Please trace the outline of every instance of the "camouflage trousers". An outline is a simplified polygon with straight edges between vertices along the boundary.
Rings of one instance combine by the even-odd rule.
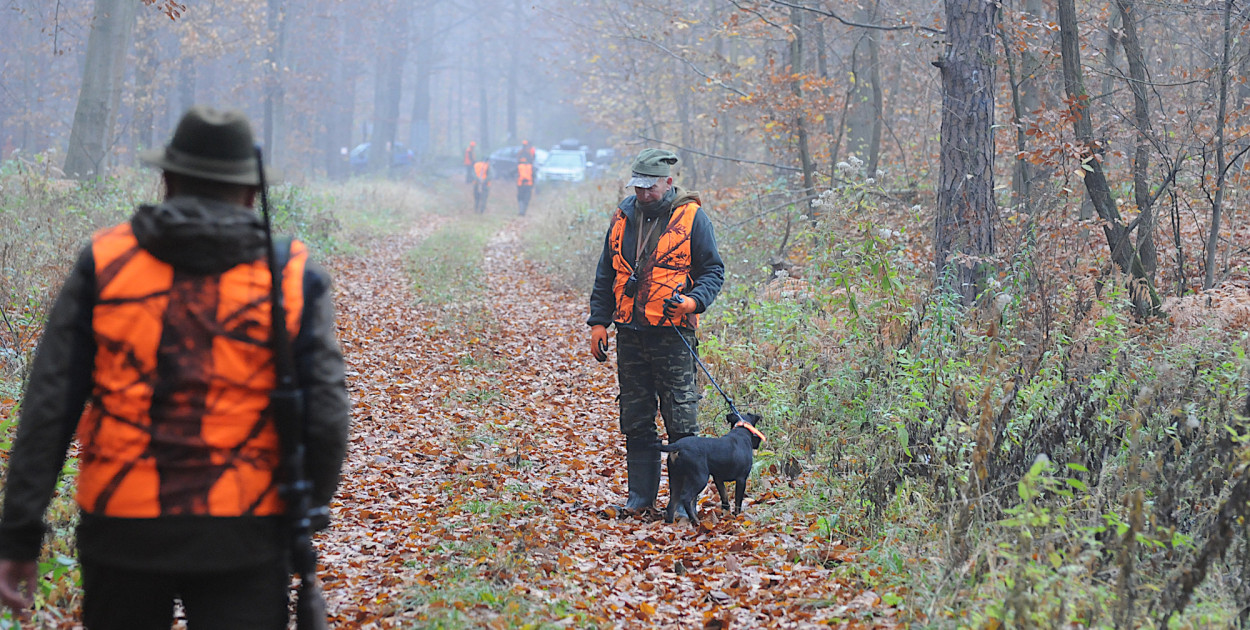
[[[696,365],[690,351],[678,336],[678,331],[697,352],[698,342],[692,331],[667,327],[658,327],[642,331],[618,328],[617,335],[620,429],[628,439],[658,438],[655,419],[657,405],[669,436],[677,433],[698,434],[697,407],[701,395],[696,382]]]

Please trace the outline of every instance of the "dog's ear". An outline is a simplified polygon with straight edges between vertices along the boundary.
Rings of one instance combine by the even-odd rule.
[[[732,411],[726,414],[726,419],[727,423],[731,429],[736,425],[738,421],[747,419],[743,417],[743,414],[739,414]]]
[[[753,426],[757,426],[760,424],[761,418],[758,414],[748,413],[743,414],[745,420]]]

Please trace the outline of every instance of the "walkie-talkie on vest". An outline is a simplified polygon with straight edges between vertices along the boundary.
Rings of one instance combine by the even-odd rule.
[[[292,349],[286,326],[286,313],[281,297],[282,268],[278,263],[273,239],[271,219],[261,146],[256,146],[255,150],[259,175],[259,189],[266,236],[268,266],[271,273],[270,297],[272,329],[271,341],[274,357],[276,384],[270,395],[272,416],[282,443],[284,471],[283,497],[286,502],[292,569],[300,578],[296,607],[296,626],[298,630],[323,630],[328,628],[325,603],[316,572],[317,555],[311,541],[315,522],[323,522],[329,517],[326,508],[312,506],[312,485],[305,471],[306,441],[302,394],[296,376]]]

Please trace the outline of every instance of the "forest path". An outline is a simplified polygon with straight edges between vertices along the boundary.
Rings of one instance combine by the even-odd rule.
[[[807,533],[811,518],[781,513],[754,522],[764,503],[785,493],[785,480],[759,470],[751,479],[743,518],[721,517],[713,491],[703,495],[704,526],[603,517],[601,510],[624,499],[624,448],[617,426],[615,364],[598,364],[586,353],[585,296],[554,292],[535,266],[525,261],[516,234],[526,219],[512,219],[494,236],[481,260],[492,287],[488,311],[473,305],[428,306],[417,303],[405,275],[406,254],[425,237],[460,218],[424,215],[409,233],[371,244],[366,254],[329,261],[337,286],[336,305],[354,408],[350,447],[330,529],[318,535],[322,575],[334,628],[450,627],[828,627],[893,627],[893,613],[872,593],[853,588],[824,566],[852,560],[854,554],[838,543],[816,544]],[[665,484],[658,503],[668,501]]]

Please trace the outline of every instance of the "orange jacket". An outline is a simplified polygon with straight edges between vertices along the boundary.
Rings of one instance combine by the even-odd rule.
[[[697,327],[699,316],[691,312],[675,322],[664,315],[664,300],[671,298],[676,287],[683,286],[685,291],[691,290],[691,251],[690,238],[693,222],[699,207],[698,202],[690,201],[673,210],[668,224],[661,233],[654,252],[644,252],[636,270],[638,279],[635,296],[631,298],[624,294],[624,286],[631,274],[635,272],[622,254],[623,248],[636,249],[636,243],[623,243],[626,217],[619,207],[614,214],[609,232],[608,243],[616,273],[613,287],[617,309],[615,321],[625,324],[632,323],[635,309],[635,300],[645,300],[643,311],[647,324],[655,326],[668,325],[679,325],[693,329]]]
[[[464,165],[469,166],[474,164],[474,146],[470,146],[465,150],[464,157]]]
[[[533,165],[529,163],[518,163],[518,174],[517,185],[518,187],[534,185],[533,174]]]
[[[489,163],[485,161],[478,161],[473,166],[475,175],[479,181],[489,185]]]
[[[97,282],[92,324],[97,343],[92,401],[79,420],[78,435],[83,447],[76,500],[85,512],[101,516],[135,518],[181,515],[224,517],[277,515],[284,512],[275,477],[281,461],[279,438],[267,408],[275,379],[270,345],[269,271],[265,259],[236,266],[219,275],[182,274],[139,247],[129,222],[96,233],[92,243]],[[303,277],[308,254],[305,245],[295,241],[284,273],[282,290],[290,335],[298,334],[303,306]],[[183,307],[170,312],[171,295]]]

